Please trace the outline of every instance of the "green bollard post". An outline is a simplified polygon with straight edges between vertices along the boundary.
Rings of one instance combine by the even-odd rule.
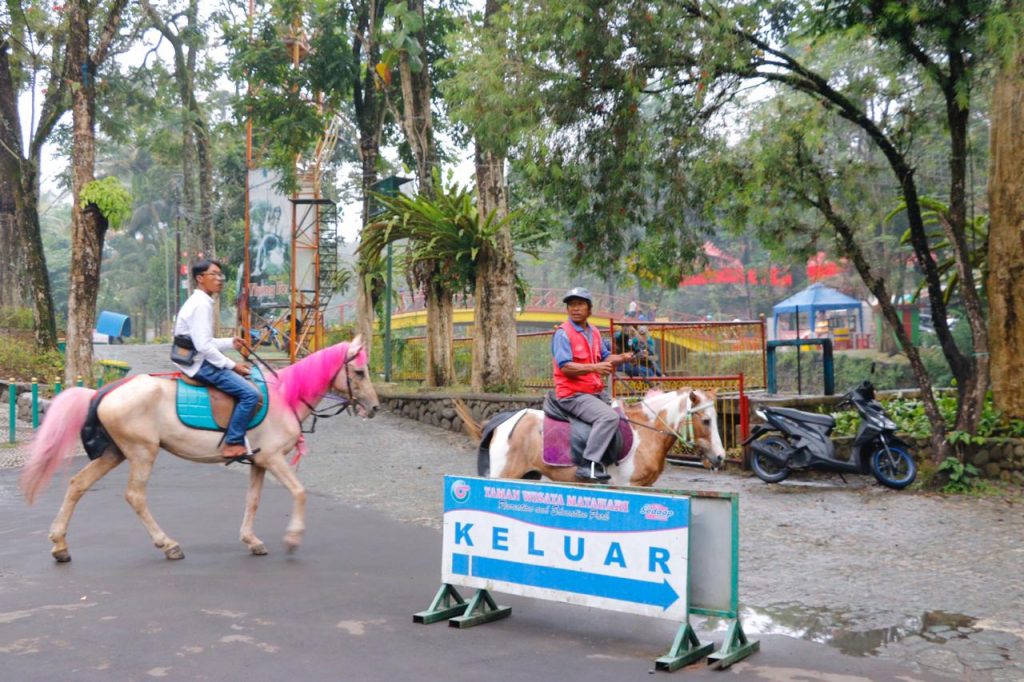
[[[16,401],[15,378],[11,377],[9,381],[8,397],[9,399],[9,443],[15,443],[16,419]]]
[[[54,398],[62,391],[62,382],[61,377],[56,377],[54,385]]]
[[[76,386],[79,387],[83,387],[83,378],[79,375],[77,378],[76,382]]]
[[[39,424],[39,401],[38,382],[36,377],[32,377],[31,380],[32,404],[32,425],[33,429],[37,429]]]

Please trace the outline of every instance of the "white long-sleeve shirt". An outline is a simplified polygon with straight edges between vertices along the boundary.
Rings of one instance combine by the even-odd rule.
[[[233,338],[213,338],[213,319],[214,303],[213,298],[197,287],[178,313],[174,329],[174,336],[182,335],[190,337],[197,351],[195,359],[190,366],[179,369],[189,377],[195,376],[204,360],[217,367],[232,370],[236,363],[221,352],[233,348]]]

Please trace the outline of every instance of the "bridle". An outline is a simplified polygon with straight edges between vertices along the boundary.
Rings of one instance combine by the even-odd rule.
[[[696,444],[693,423],[693,414],[714,408],[714,401],[709,400],[688,408],[683,415],[683,426],[682,433],[674,429],[661,417],[659,412],[655,412],[655,420],[663,425],[664,429],[623,417],[623,419],[631,424],[645,428],[666,435],[672,435],[681,445],[688,446]]]
[[[348,370],[349,363],[356,358],[356,354],[344,360],[329,382],[329,388],[323,396],[337,402],[335,404],[322,409],[302,399],[302,403],[309,409],[313,420],[308,430],[302,426],[303,419],[299,419],[297,412],[293,411],[300,426],[302,433],[314,433],[318,419],[336,416],[345,411],[354,416],[355,411],[352,406],[355,401],[351,397],[353,395],[350,372]],[[271,373],[275,379],[279,379],[279,373],[243,341],[244,349]],[[338,375],[345,370],[347,396],[340,395],[332,390]]]

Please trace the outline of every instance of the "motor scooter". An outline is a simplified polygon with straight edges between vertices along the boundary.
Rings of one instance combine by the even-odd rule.
[[[764,407],[755,412],[765,422],[755,425],[751,434],[742,444],[750,447],[750,464],[756,475],[765,482],[774,483],[784,480],[792,471],[812,469],[840,473],[871,474],[882,484],[895,489],[903,489],[912,483],[916,476],[916,465],[907,445],[895,436],[896,425],[885,413],[881,405],[875,398],[875,388],[869,380],[846,393],[838,406],[852,405],[860,415],[861,420],[848,460],[837,459],[831,435],[836,423],[832,415],[811,413],[789,408]]]

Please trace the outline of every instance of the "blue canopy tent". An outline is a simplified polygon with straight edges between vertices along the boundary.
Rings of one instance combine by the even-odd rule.
[[[96,322],[95,331],[106,335],[112,339],[117,338],[119,339],[131,335],[131,319],[126,315],[108,311],[101,311]]]
[[[859,331],[863,332],[864,328],[862,301],[825,286],[820,283],[816,283],[777,304],[773,307],[773,321],[774,337],[778,339],[778,318],[780,314],[796,313],[799,322],[799,313],[807,313],[811,322],[809,326],[813,332],[815,315],[818,311],[839,310],[857,310]]]

